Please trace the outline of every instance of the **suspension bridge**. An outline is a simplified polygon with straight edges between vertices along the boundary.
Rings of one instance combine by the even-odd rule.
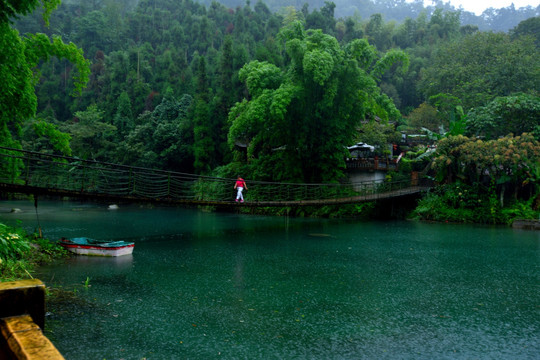
[[[282,183],[247,180],[249,191],[245,194],[246,202],[242,203],[235,202],[234,179],[214,177],[116,164],[41,153],[10,148],[0,147],[0,192],[32,194],[36,197],[46,195],[81,198],[110,201],[147,202],[224,207],[244,206],[255,207],[318,206],[348,204],[374,201],[405,196],[420,193],[430,188],[429,184],[417,179],[394,182],[371,181],[355,183],[331,184],[314,184]]]

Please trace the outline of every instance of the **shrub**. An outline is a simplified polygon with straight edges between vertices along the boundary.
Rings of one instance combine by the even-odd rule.
[[[10,227],[4,224],[0,223],[0,259],[5,260],[11,260],[20,259],[24,254],[30,250],[30,245],[21,229]]]
[[[31,273],[35,266],[41,263],[49,261],[55,258],[62,257],[67,254],[66,250],[57,244],[46,239],[39,238],[33,235],[28,235],[22,228],[13,227],[0,223],[0,281],[8,281],[20,279],[27,277],[32,277]]]
[[[460,183],[455,183],[451,184],[441,185],[436,188],[424,198],[420,200],[418,205],[414,212],[414,218],[425,220],[455,222],[493,224],[503,224],[507,223],[503,215],[502,210],[495,194],[492,189],[478,184],[471,186]]]

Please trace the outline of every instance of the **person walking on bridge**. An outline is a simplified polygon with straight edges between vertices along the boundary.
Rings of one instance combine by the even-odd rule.
[[[238,189],[237,190],[236,202],[238,202],[240,198],[240,202],[244,202],[243,194],[242,194],[244,187],[246,190],[248,189],[245,180],[240,177],[238,177],[235,183],[234,189]]]

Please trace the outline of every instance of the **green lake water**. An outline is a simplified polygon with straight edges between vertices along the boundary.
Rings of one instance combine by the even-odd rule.
[[[45,333],[67,359],[489,359],[538,359],[540,355],[540,233],[500,227],[410,222],[406,221],[364,222],[349,220],[304,219],[203,212],[193,209],[122,206],[117,210],[108,210],[106,205],[70,202],[40,202],[38,216],[44,235],[50,238],[87,236],[99,239],[122,239],[136,242],[133,255],[116,258],[73,257],[61,263],[41,268],[38,277],[48,286],[76,292],[74,297],[48,304]],[[14,223],[18,220],[31,231],[36,227],[37,219],[32,202],[0,202],[0,221]],[[21,208],[21,213],[9,213],[10,208]]]

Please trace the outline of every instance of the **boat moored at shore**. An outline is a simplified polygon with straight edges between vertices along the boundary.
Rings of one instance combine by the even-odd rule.
[[[134,243],[122,241],[106,241],[96,240],[84,237],[80,237],[78,238],[73,238],[69,239],[63,238],[60,239],[60,245],[67,249],[69,251],[79,255],[113,257],[132,254],[134,247]]]

